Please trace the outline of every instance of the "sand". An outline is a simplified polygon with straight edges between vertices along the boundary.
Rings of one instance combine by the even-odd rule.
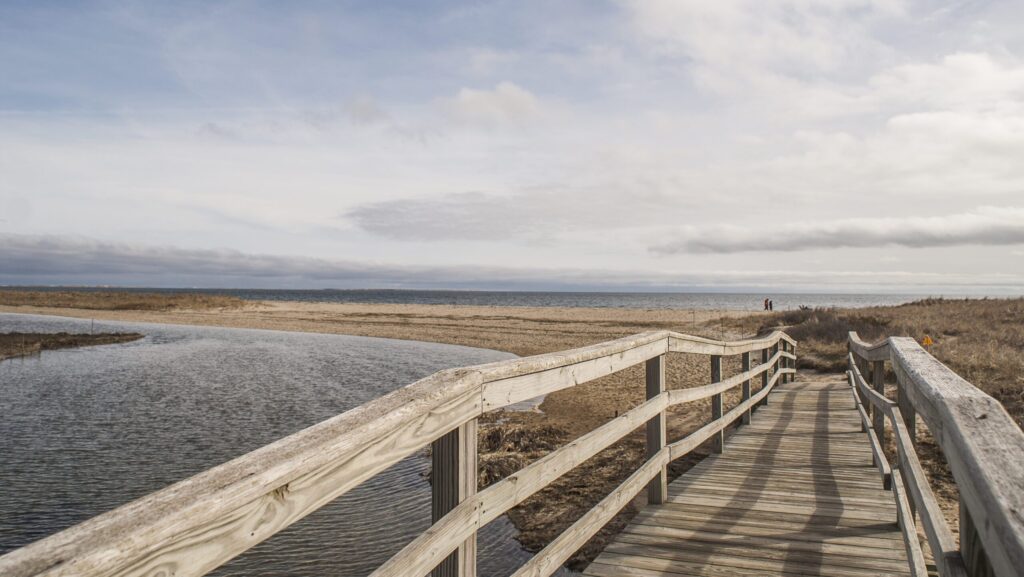
[[[715,338],[739,338],[732,321],[762,312],[654,309],[489,307],[430,305],[308,303],[304,302],[255,302],[240,309],[157,311],[110,311],[44,307],[0,306],[0,312],[43,314],[117,321],[166,323],[330,333],[426,341],[494,349],[524,356],[573,348],[654,329],[666,329]],[[546,397],[538,412],[495,415],[482,419],[481,434],[488,451],[481,454],[482,479],[494,481],[644,401],[643,368],[639,366]],[[640,430],[566,475],[509,513],[525,547],[536,552],[617,486],[642,463],[644,447]],[[667,363],[667,384],[670,389],[703,385],[710,381],[709,359],[705,356],[670,354]],[[710,419],[709,401],[676,407],[667,421],[669,441],[681,438]],[[627,522],[637,509],[631,504],[568,564],[580,568],[601,550],[605,541]],[[702,449],[672,466],[676,475],[707,454]],[[738,359],[726,359],[725,375],[739,371]],[[738,401],[738,393],[727,399],[727,409]]]

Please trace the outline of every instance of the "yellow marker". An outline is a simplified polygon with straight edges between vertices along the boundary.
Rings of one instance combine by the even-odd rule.
[[[926,335],[925,336],[922,341],[922,345],[925,347],[929,347],[934,344],[934,342],[931,338],[930,336]]]

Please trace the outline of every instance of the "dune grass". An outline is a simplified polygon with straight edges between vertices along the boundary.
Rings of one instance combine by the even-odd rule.
[[[120,291],[40,291],[5,289],[0,291],[0,305],[83,309],[94,310],[129,311],[164,311],[189,310],[233,309],[242,308],[246,301],[235,297],[193,293],[145,293]]]
[[[1024,298],[1011,299],[927,299],[899,306],[858,309],[816,309],[781,312],[764,319],[756,329],[763,331],[781,327],[799,341],[798,368],[845,372],[846,340],[848,331],[855,330],[864,340],[873,341],[890,336],[909,336],[921,342],[928,335],[935,343],[928,349],[935,357],[970,382],[1001,402],[1018,424],[1024,427]]]

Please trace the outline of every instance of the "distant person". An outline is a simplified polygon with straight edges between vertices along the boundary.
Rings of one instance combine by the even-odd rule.
[[[769,298],[765,298],[764,301],[764,311],[769,311],[770,303],[770,302]]]
[[[773,311],[773,302],[774,301],[770,300],[768,302],[768,309],[769,311]]]

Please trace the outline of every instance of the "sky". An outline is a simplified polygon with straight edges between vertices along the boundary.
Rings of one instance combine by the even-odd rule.
[[[0,283],[289,288],[403,288],[892,292],[923,294],[1024,294],[1024,4],[1018,1],[790,0],[588,0],[292,2],[0,1]]]

